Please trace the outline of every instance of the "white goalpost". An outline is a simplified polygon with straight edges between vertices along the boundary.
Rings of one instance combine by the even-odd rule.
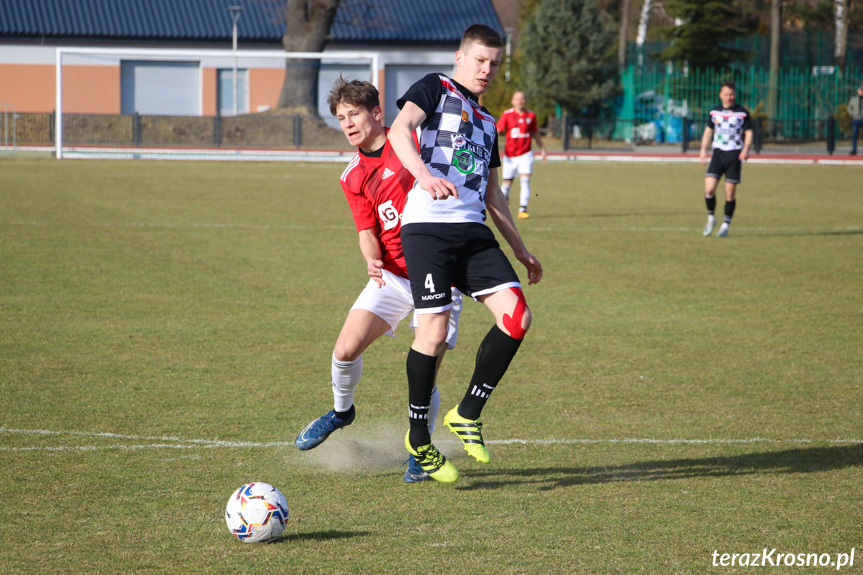
[[[58,159],[66,157],[152,157],[181,158],[217,154],[239,156],[299,149],[327,149],[345,147],[340,133],[326,127],[337,128],[324,101],[334,80],[339,77],[370,81],[380,90],[380,55],[375,52],[339,51],[320,53],[296,53],[280,51],[75,48],[61,46],[56,52],[55,154]],[[306,66],[317,65],[319,72],[317,110],[277,107],[288,66]]]

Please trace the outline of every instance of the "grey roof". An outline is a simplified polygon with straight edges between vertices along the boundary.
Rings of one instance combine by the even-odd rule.
[[[0,38],[37,38],[87,40],[209,42],[230,41],[233,33],[228,5],[239,5],[243,8],[238,25],[238,41],[246,43],[280,43],[285,27],[279,8],[286,2],[275,0],[0,0]],[[490,0],[342,0],[335,21],[330,30],[331,40],[337,43],[369,43],[400,44],[414,42],[437,44],[458,42],[465,28],[475,23],[488,24],[502,33],[503,29]]]

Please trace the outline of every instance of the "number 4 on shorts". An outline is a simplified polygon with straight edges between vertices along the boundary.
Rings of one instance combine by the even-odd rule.
[[[431,272],[426,277],[424,285],[428,290],[429,288],[430,293],[435,293],[435,287]]]

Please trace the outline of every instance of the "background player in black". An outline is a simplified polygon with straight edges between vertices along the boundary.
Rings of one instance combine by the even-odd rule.
[[[753,137],[749,111],[736,103],[736,90],[733,82],[724,82],[718,95],[723,103],[710,111],[710,116],[701,141],[700,160],[702,165],[707,164],[707,146],[713,140],[713,152],[705,178],[705,199],[708,215],[708,220],[702,235],[709,236],[712,232],[716,222],[714,213],[716,204],[715,192],[720,178],[725,175],[725,191],[726,201],[724,211],[724,220],[716,237],[726,237],[736,206],[736,187],[741,181],[742,162],[748,159]]]

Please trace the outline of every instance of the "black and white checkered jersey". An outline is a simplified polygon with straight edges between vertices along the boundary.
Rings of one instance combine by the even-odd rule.
[[[751,129],[751,117],[748,110],[738,104],[729,109],[724,108],[720,105],[713,108],[709,113],[708,127],[714,131],[713,142],[713,148],[725,151],[742,150],[744,143],[744,132]]]
[[[416,183],[409,194],[402,218],[402,225],[424,222],[457,223],[475,222],[482,223],[485,219],[485,194],[490,170],[500,166],[495,119],[478,101],[476,96],[446,75],[429,74],[413,85],[397,103],[401,109],[408,100],[425,111],[426,119],[420,127],[419,154],[433,176],[447,179],[457,187],[459,196],[437,201]]]

